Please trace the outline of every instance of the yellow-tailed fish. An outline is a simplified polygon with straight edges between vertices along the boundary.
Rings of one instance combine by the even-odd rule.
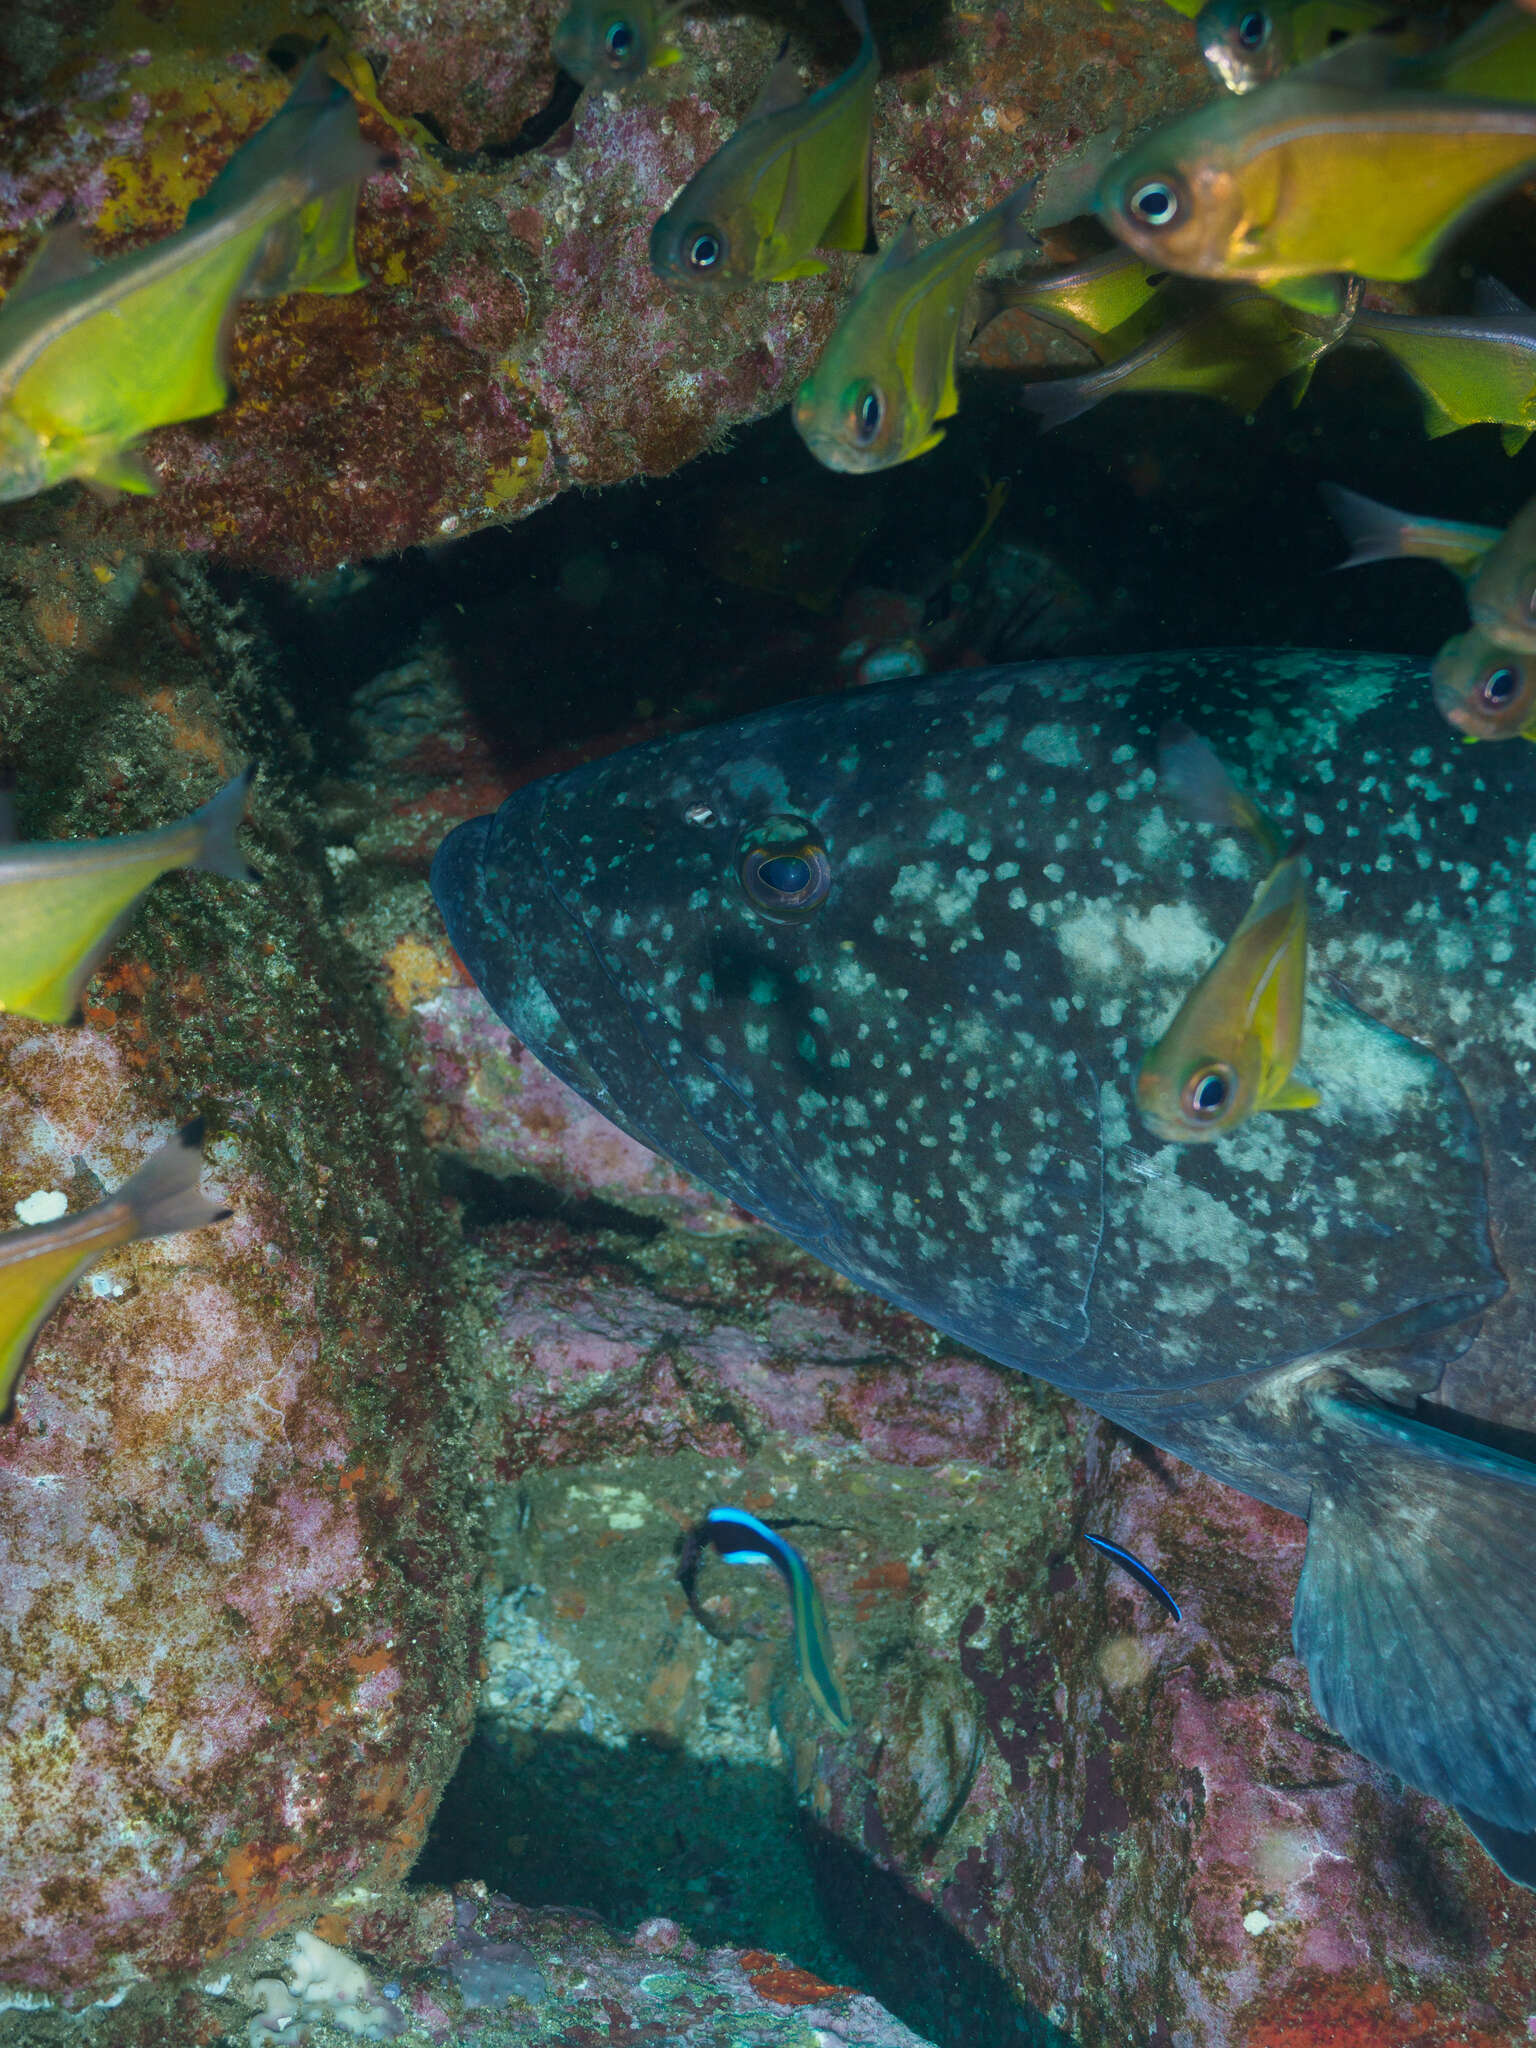
[[[1020,400],[1048,429],[1080,415],[1107,398],[1124,393],[1173,392],[1209,396],[1246,415],[1254,412],[1278,382],[1290,378],[1293,404],[1303,396],[1317,361],[1334,346],[1347,328],[1358,293],[1346,293],[1332,319],[1314,318],[1260,290],[1237,287],[1192,302],[1186,293],[1165,301],[1167,308],[1183,307],[1136,347],[1095,370],[1071,377],[1033,381],[1021,387]]]
[[[1536,739],[1536,653],[1502,646],[1475,626],[1445,642],[1432,666],[1431,681],[1435,704],[1446,721],[1469,738],[1494,741],[1522,737]]]
[[[1383,56],[1366,37],[1249,94],[1223,98],[1167,125],[1114,164],[1100,183],[1096,204],[1103,224],[1147,262],[1193,275],[1259,284],[1309,310],[1325,310],[1336,301],[1331,280],[1341,274],[1402,281],[1424,275],[1453,235],[1536,165],[1536,107],[1382,85]]]
[[[358,291],[365,281],[356,264],[355,241],[356,214],[362,181],[382,160],[359,140],[354,175],[281,219],[269,234],[261,257],[244,286],[247,296],[269,298],[296,292],[337,295]],[[345,87],[333,77],[325,47],[308,57],[286,102],[231,158],[206,192],[188,208],[185,227],[192,230],[225,214],[233,214],[305,158],[313,131],[331,121],[357,137],[355,108]]]
[[[1440,562],[1465,585],[1470,583],[1501,536],[1499,528],[1449,521],[1439,521],[1400,511],[1341,486],[1325,483],[1320,487],[1330,511],[1350,542],[1351,552],[1337,568],[1346,569],[1383,560],[1417,558]]]
[[[704,1536],[726,1562],[758,1565],[769,1562],[780,1572],[789,1594],[797,1664],[801,1680],[827,1719],[843,1734],[853,1726],[833,1666],[830,1634],[819,1591],[804,1557],[782,1535],[744,1509],[724,1506],[710,1509],[704,1523]]]
[[[1246,93],[1316,59],[1341,42],[1402,20],[1401,11],[1381,0],[1208,0],[1196,16],[1196,34],[1203,54],[1214,75],[1231,93]],[[1401,39],[1394,38],[1394,48],[1402,48]]]
[[[355,105],[344,93],[316,116],[285,130],[295,153],[253,190],[150,247],[95,267],[74,224],[54,228],[0,307],[0,502],[25,498],[70,478],[137,492],[153,491],[153,480],[132,452],[133,443],[158,426],[215,412],[226,402],[227,334],[236,306],[268,259],[271,238],[317,199],[358,182],[379,160],[358,134]]]
[[[1173,1143],[1206,1142],[1230,1131],[1253,1113],[1314,1107],[1319,1096],[1291,1078],[1301,1045],[1306,985],[1306,858],[1299,846],[1283,852],[1275,825],[1231,779],[1207,743],[1181,726],[1165,733],[1159,766],[1163,782],[1198,819],[1251,832],[1274,863],[1232,938],[1189,993],[1166,1032],[1144,1057],[1137,1078],[1138,1105],[1143,1119],[1158,1137]]]
[[[670,26],[682,12],[682,5],[663,5],[654,0],[574,0],[557,24],[551,44],[557,64],[581,84],[618,91],[636,82],[649,70],[660,69],[678,61],[680,53],[668,39]]]
[[[691,179],[653,228],[650,240],[651,267],[666,280],[690,287],[724,290],[821,274],[827,267],[811,253],[817,249],[865,251],[871,247],[870,163],[872,118],[878,59],[862,0],[842,0],[861,35],[859,52],[846,72],[805,98],[792,60],[783,51],[757,101],[732,137]]]
[[[1021,278],[996,288],[999,305],[1020,307],[1032,315],[1079,338],[1101,356],[1127,354],[1158,321],[1160,294],[1170,275],[1166,270],[1153,270],[1131,251],[1123,247],[1062,269]]]
[[[154,831],[101,840],[0,844],[0,1009],[52,1023],[67,1021],[77,1013],[85,986],[139,898],[161,874],[176,868],[196,868],[240,880],[256,879],[239,851],[235,835],[244,813],[249,775],[232,780],[206,805],[183,820]]]
[[[1349,339],[1375,345],[1390,355],[1417,387],[1426,432],[1432,439],[1476,424],[1498,424],[1505,453],[1515,455],[1536,428],[1536,313],[1494,279],[1484,277],[1475,288],[1472,314],[1437,318],[1364,311],[1357,316]]]
[[[113,1194],[85,1211],[0,1235],[0,1415],[8,1414],[30,1350],[41,1328],[63,1297],[106,1252],[141,1239],[189,1231],[220,1220],[231,1212],[204,1197],[199,1190],[203,1128],[200,1120],[186,1125]]]
[[[863,473],[888,468],[927,452],[944,438],[938,423],[957,413],[956,360],[966,302],[978,266],[1003,251],[1039,247],[1023,222],[1036,190],[1032,180],[970,225],[919,250],[911,222],[880,256],[793,404],[793,422],[811,452],[829,469]]]

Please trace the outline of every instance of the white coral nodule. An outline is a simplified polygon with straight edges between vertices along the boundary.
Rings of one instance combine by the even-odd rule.
[[[288,1962],[288,1981],[261,1977],[251,1987],[262,2008],[248,2023],[249,2048],[296,2048],[308,2038],[307,2019],[321,2018],[364,2040],[385,2041],[398,2037],[404,2030],[403,2015],[375,1989],[366,1970],[351,1957],[308,1932],[299,1932]]]

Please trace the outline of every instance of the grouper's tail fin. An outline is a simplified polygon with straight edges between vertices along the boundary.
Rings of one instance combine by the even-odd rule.
[[[1407,1415],[1330,1393],[1313,1400],[1334,1455],[1329,1479],[1314,1486],[1305,1562],[1294,1612],[1295,1650],[1306,1663],[1317,1710],[1354,1748],[1457,1810],[1507,1875],[1536,1888],[1536,1489],[1536,1466],[1456,1436]]]

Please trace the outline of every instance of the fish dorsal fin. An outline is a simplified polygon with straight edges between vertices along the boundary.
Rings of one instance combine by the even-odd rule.
[[[781,44],[776,60],[760,90],[743,119],[743,124],[773,116],[803,104],[805,95],[796,64],[789,52],[789,40],[787,36]]]
[[[74,218],[68,215],[59,218],[49,230],[4,300],[7,306],[18,306],[52,288],[84,277],[97,267],[83,230]]]
[[[1489,275],[1482,275],[1475,282],[1473,296],[1473,311],[1478,317],[1488,320],[1531,320],[1536,314],[1517,294],[1499,280]]]
[[[1298,66],[1278,82],[1288,87],[1298,85],[1372,92],[1385,91],[1402,78],[1402,59],[1388,38],[1362,34],[1327,49],[1305,66]]]
[[[876,262],[869,269],[865,277],[870,281],[910,262],[918,253],[919,245],[914,216],[909,216],[897,234],[878,255]]]

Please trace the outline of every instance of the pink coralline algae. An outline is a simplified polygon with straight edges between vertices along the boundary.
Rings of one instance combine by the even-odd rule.
[[[205,1190],[233,1214],[194,1234],[150,1240],[105,1257],[45,1325],[0,1435],[0,2004],[86,2003],[148,1976],[214,1965],[239,1944],[313,1914],[348,1884],[393,1882],[412,1862],[461,1745],[472,1699],[470,1522],[455,1468],[454,1347],[440,1286],[439,1215],[408,1136],[391,1121],[386,1028],[332,940],[300,843],[303,816],[266,773],[245,842],[262,879],[250,887],[201,876],[171,878],[138,910],[87,989],[81,1025],[0,1018],[0,1228],[40,1193],[80,1210],[121,1181],[194,1111],[207,1119]],[[124,561],[33,543],[25,510],[1,547],[0,748],[22,763],[21,826],[30,837],[97,837],[177,815],[244,764],[251,681],[240,643],[194,573],[169,590]]]

